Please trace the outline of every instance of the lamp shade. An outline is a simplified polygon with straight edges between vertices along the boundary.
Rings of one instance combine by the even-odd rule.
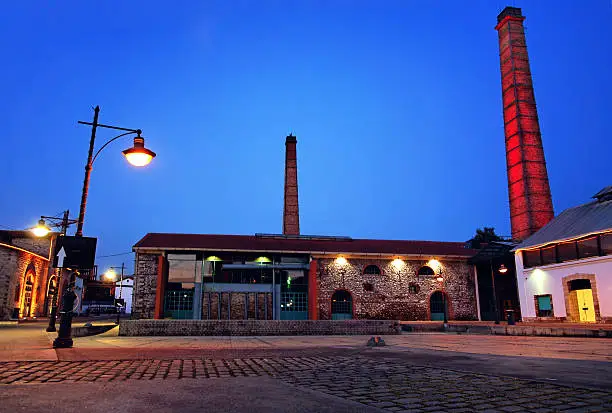
[[[156,155],[156,153],[144,147],[144,138],[138,136],[134,138],[134,147],[122,151],[128,162],[133,165],[139,167],[148,165]]]

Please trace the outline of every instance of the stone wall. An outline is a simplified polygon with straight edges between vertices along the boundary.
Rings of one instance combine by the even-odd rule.
[[[204,292],[202,300],[202,319],[208,319],[209,315],[209,305],[210,307],[210,320],[223,319],[228,319],[228,307],[231,320],[243,320],[247,315],[247,319],[256,319],[260,320],[267,319],[272,319],[273,312],[272,309],[272,297],[271,293],[220,292]],[[231,296],[231,302],[229,307],[228,304]],[[221,305],[219,306],[219,297],[221,300]],[[221,308],[221,314],[219,314],[219,307]],[[257,302],[257,313],[255,305]]]
[[[359,259],[347,258],[346,263],[340,263],[334,259],[318,259],[317,278],[319,286],[318,303],[320,320],[331,319],[331,305],[333,292],[342,289],[348,291],[352,297],[354,318],[373,319],[430,320],[430,297],[433,292],[441,290],[441,286],[434,276],[417,276],[417,270],[427,264],[427,260],[403,260]],[[477,320],[474,279],[466,260],[441,260],[442,275],[444,279],[444,287],[449,303],[449,318],[456,320]],[[377,265],[381,272],[380,276],[364,274],[364,268],[369,265]]]
[[[136,319],[143,318],[153,318],[155,309],[156,294],[158,270],[158,259],[159,255],[136,253],[135,262],[135,270],[133,295],[132,318]]]
[[[23,251],[4,246],[0,246],[0,320],[7,320],[12,317],[14,308],[20,308],[22,305],[26,275],[32,274],[33,283],[32,290],[31,310],[29,314],[23,314],[23,308],[20,312],[19,316],[43,316],[47,289],[48,276],[47,272],[48,265],[48,261],[41,258],[36,255]]]
[[[337,321],[321,320],[317,321],[307,320],[292,321],[284,320],[222,320],[218,321],[200,320],[121,320],[119,331],[119,336],[261,336],[272,335],[276,336],[295,335],[391,335],[400,334],[400,325],[398,321],[392,320],[347,320]]]

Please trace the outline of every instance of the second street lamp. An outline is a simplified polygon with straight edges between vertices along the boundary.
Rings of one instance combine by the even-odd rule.
[[[104,148],[112,142],[126,135],[135,134],[133,147],[125,150],[122,153],[131,164],[139,167],[147,165],[156,155],[154,152],[144,147],[144,139],[141,135],[142,131],[139,129],[131,129],[97,123],[100,109],[97,105],[94,109],[94,115],[93,122],[88,122],[78,121],[79,124],[90,125],[92,128],[89,149],[87,162],[85,168],[85,173],[79,215],[75,236],[82,236],[83,232],[83,226],[87,200],[91,171],[94,163],[97,157]],[[94,147],[97,127],[125,131],[125,132],[109,140],[94,154]]]
[[[119,282],[119,297],[118,301],[115,297],[116,304],[115,306],[117,311],[117,315],[116,324],[119,324],[120,320],[120,316],[121,312],[118,304],[122,301],[122,291],[124,276],[124,271],[125,267],[123,262],[121,267],[110,267],[104,274],[104,278],[110,281],[111,279],[115,284],[116,289],[116,283],[118,276],[114,269],[119,269],[121,270]]]

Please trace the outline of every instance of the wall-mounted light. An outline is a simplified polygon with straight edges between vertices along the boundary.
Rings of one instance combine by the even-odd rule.
[[[508,270],[508,269],[504,264],[500,264],[502,265],[500,266],[498,271],[503,274],[505,274]]]
[[[335,261],[337,265],[339,265],[343,266],[347,264],[347,261],[345,257],[340,256],[338,257],[337,257]]]
[[[436,259],[430,259],[426,265],[433,269],[435,273],[440,273],[442,268],[442,264]]]
[[[406,263],[402,260],[398,258],[397,258],[392,261],[392,265],[397,269],[398,269],[402,268],[405,264]]]
[[[218,262],[222,261],[222,259],[216,256],[212,255],[208,257],[204,260],[207,261],[214,262]]]

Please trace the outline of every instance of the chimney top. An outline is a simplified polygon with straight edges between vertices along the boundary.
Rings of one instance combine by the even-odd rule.
[[[286,137],[286,143],[297,143],[297,139],[296,136],[292,135],[292,133]]]
[[[499,23],[505,18],[510,16],[514,17],[523,18],[522,12],[521,8],[512,7],[508,6],[497,16],[497,22]]]

